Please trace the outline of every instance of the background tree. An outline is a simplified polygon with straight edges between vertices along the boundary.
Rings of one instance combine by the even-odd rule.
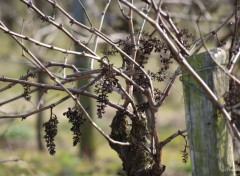
[[[93,159],[94,157],[94,147],[95,149],[94,140],[94,134],[93,127],[91,124],[87,123],[82,127],[82,131],[80,147],[80,155],[89,159]],[[81,23],[87,25],[87,15],[84,9],[86,6],[87,2],[84,0],[82,1],[72,1],[72,10],[74,18],[78,20]],[[87,57],[84,58],[84,56],[79,56],[81,57],[76,57],[76,67],[81,71],[85,71],[92,70],[91,65],[92,59]],[[90,98],[88,97],[84,97],[80,98],[80,101],[83,106],[87,111],[90,116],[93,117],[93,104]],[[89,83],[89,78],[85,79],[84,78],[80,80],[79,79],[78,86],[81,87],[85,85],[85,84]],[[76,50],[81,52],[85,51],[80,47],[76,46]],[[89,88],[88,91],[92,91]],[[91,46],[87,46],[90,47],[91,49]]]

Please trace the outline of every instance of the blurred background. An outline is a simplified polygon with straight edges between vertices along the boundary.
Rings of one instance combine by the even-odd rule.
[[[21,119],[0,119],[0,175],[43,176],[51,176],[55,175],[68,176],[73,176],[77,175],[86,176],[107,176],[116,175],[121,168],[121,162],[116,153],[109,146],[106,140],[87,124],[84,130],[84,138],[81,145],[76,147],[72,147],[72,134],[70,130],[71,126],[63,115],[67,108],[75,105],[70,99],[52,109],[59,119],[58,134],[56,138],[56,153],[53,157],[48,153],[43,139],[44,131],[42,124],[48,120],[50,116],[50,111],[48,110],[37,115],[33,115],[22,121]],[[163,3],[164,9],[168,12],[179,29],[187,28],[197,39],[199,36],[196,21],[201,14],[200,22],[200,26],[202,34],[206,34],[216,28],[233,10],[233,1],[223,0],[188,0],[184,1],[176,0],[165,0]],[[0,20],[11,30],[31,37],[37,40],[64,48],[68,48],[74,49],[74,45],[71,40],[54,27],[41,20],[34,12],[19,1],[13,0],[0,0]],[[181,82],[177,80],[174,85],[168,97],[158,113],[158,117],[157,121],[158,125],[159,136],[161,140],[166,138],[180,129],[185,129],[184,105],[182,87]],[[9,36],[0,31],[0,75],[17,79],[33,67],[29,61],[22,56],[23,52]],[[65,94],[60,92],[50,91],[43,97],[41,91],[31,96],[31,101],[26,101],[22,98],[11,103],[3,104],[1,102],[23,93],[23,87],[17,85],[1,93],[0,91],[0,114],[21,114],[42,105],[47,105],[56,101]],[[80,1],[84,6],[88,17],[84,12],[78,0],[64,1],[58,0],[58,4],[77,19],[87,25],[90,25],[88,18],[97,29],[100,23],[101,14],[108,0],[101,0],[97,1],[91,0]],[[191,175],[191,165],[189,161],[185,164],[182,161],[182,152],[185,144],[183,138],[177,137],[163,149],[163,159],[162,163],[167,166],[165,176],[184,176]],[[113,41],[127,37],[128,31],[126,23],[116,2],[111,3],[106,15],[102,30],[106,35],[111,37]],[[33,53],[45,63],[49,61],[75,63],[78,69],[87,69],[88,63],[78,63],[79,59],[73,56],[39,47],[24,41],[25,46],[29,47]],[[71,27],[68,20],[60,13],[54,10],[51,5],[44,0],[36,0],[32,2],[44,13],[55,18],[56,22],[61,22],[68,29],[83,41],[87,42],[91,38],[91,34],[83,30],[76,27]],[[96,114],[96,102],[92,101],[84,100],[84,106],[88,108],[91,115],[99,126],[108,133],[110,132],[109,124],[115,112],[112,108],[107,108],[102,119],[97,119]],[[208,43],[211,48],[220,45],[218,40],[227,43],[232,31],[233,24],[229,23]],[[101,39],[97,52],[100,55],[110,48]],[[146,66],[146,70],[151,69],[157,69],[160,63],[153,56],[151,64]],[[51,81],[43,74],[33,79],[44,83]],[[135,20],[136,30],[141,25],[142,21],[139,17],[135,16]],[[143,8],[146,4],[140,1],[136,1],[136,6]],[[110,58],[112,63],[118,64],[117,56]],[[173,64],[171,70],[172,74],[177,67],[177,64]],[[7,83],[0,82],[0,88],[6,86]],[[118,96],[113,98],[116,102],[120,101]],[[89,41],[89,47],[92,47],[92,40]],[[54,70],[60,74],[62,70]],[[98,63],[95,63],[94,68],[98,67]],[[151,32],[151,27],[149,27],[149,32]],[[170,72],[167,77],[171,76]]]

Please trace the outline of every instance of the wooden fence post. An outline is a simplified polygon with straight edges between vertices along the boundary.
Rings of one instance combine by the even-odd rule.
[[[183,69],[183,74],[182,78],[184,95],[185,109],[189,144],[192,169],[192,176],[234,176],[235,172],[232,139],[224,119],[204,91],[188,72]],[[229,90],[229,80],[225,73],[220,69],[212,59],[207,52],[188,57],[189,63],[197,72],[219,99],[222,101],[224,93]],[[216,61],[223,66],[227,64],[227,55],[225,51],[221,49],[214,49],[210,51],[214,56]]]

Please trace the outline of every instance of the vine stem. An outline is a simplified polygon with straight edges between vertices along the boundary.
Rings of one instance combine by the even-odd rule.
[[[27,41],[34,43],[36,45],[37,45],[53,50],[59,51],[65,54],[70,54],[75,55],[84,56],[96,59],[97,60],[101,59],[97,56],[83,52],[74,51],[65,49],[52,45],[47,44],[42,42],[40,42],[30,37],[16,33],[12,31],[1,25],[0,25],[0,29],[4,31],[6,33],[8,33],[12,35]],[[3,24],[1,21],[0,20],[0,24]]]
[[[28,54],[39,67],[40,68],[48,74],[50,78],[66,92],[76,103],[79,109],[80,108],[84,113],[84,114],[89,122],[90,123],[92,124],[97,131],[101,134],[110,142],[114,144],[125,145],[130,145],[130,143],[128,142],[122,142],[116,141],[112,139],[96,124],[91,118],[79,101],[79,99],[75,96],[64,86],[61,83],[57,78],[57,77],[52,74],[32,53],[29,49],[28,49],[14,36],[9,34],[16,42],[19,46],[21,46],[24,51]]]
[[[131,8],[139,15],[147,20],[152,26],[156,28],[156,29],[166,42],[170,48],[175,57],[176,61],[188,71],[202,87],[215,105],[216,105],[224,116],[226,120],[231,127],[233,131],[236,138],[240,141],[240,134],[238,130],[235,125],[235,124],[232,123],[232,120],[230,116],[224,107],[219,101],[217,97],[196,72],[189,64],[186,59],[181,53],[171,40],[164,30],[160,27],[158,23],[143,13],[129,2],[125,0],[118,0],[123,3],[130,8]]]

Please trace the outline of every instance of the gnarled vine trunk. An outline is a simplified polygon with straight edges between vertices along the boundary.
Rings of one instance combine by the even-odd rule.
[[[131,141],[131,145],[125,146],[110,143],[111,148],[115,150],[118,154],[122,162],[123,169],[127,176],[159,176],[165,171],[165,166],[157,165],[155,163],[150,148],[148,148],[149,144],[148,139],[148,135],[149,133],[147,127],[147,122],[146,118],[142,115],[138,117],[131,117],[135,119],[130,119],[133,124],[129,124],[127,115],[123,112],[118,111],[115,116],[112,122],[111,127],[112,129],[110,137],[115,140],[123,142]]]

